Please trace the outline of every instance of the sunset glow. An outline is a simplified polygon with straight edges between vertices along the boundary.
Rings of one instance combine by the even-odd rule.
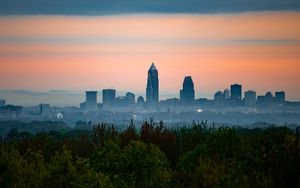
[[[159,70],[160,88],[162,92],[173,93],[176,98],[185,75],[191,75],[195,83],[197,97],[211,97],[216,90],[222,90],[235,82],[243,84],[243,89],[255,89],[259,94],[263,94],[267,91],[283,90],[287,92],[287,99],[297,100],[300,93],[300,13],[292,12],[262,12],[260,13],[210,14],[203,15],[199,14],[155,14],[98,16],[0,16],[0,70],[0,89],[5,90],[21,88],[37,90],[63,89],[70,90],[85,90],[90,89],[97,90],[114,87],[118,90],[127,90],[144,92],[146,84],[147,70],[153,61]]]

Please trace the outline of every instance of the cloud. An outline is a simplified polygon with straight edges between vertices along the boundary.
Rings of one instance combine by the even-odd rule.
[[[156,44],[163,45],[161,44],[180,45],[210,45],[233,44],[267,44],[271,45],[278,44],[276,45],[285,44],[299,44],[300,40],[293,38],[280,38],[276,39],[262,38],[261,37],[248,39],[233,38],[221,39],[206,39],[199,37],[185,38],[187,37],[178,37],[158,36],[154,37],[142,36],[137,36],[133,37],[131,36],[127,36],[117,37],[119,36],[111,37],[92,37],[86,36],[82,37],[80,36],[76,37],[60,36],[50,37],[46,36],[42,37],[29,37],[25,36],[19,37],[12,36],[6,37],[0,37],[0,44],[25,44],[29,45],[32,44],[59,44],[86,45],[109,44]],[[5,55],[6,52],[0,53],[1,55]]]
[[[13,94],[27,95],[36,96],[43,96],[48,94],[46,92],[34,91],[22,89],[13,89],[11,90],[0,90],[0,93]]]
[[[64,95],[73,96],[81,96],[83,92],[84,91],[67,90],[56,90],[42,91],[38,91],[22,89],[13,89],[9,90],[0,90],[0,95],[1,93],[4,94],[4,93],[7,94],[23,95],[34,96],[51,96],[49,95],[56,96]]]
[[[46,103],[51,105],[60,106],[78,106],[81,101],[83,101],[84,97],[84,92],[82,91],[66,90],[61,90],[39,91],[35,90],[17,89],[13,89],[9,90],[0,90],[0,94],[1,98],[5,99],[8,105],[9,104],[20,105],[25,106],[29,106],[36,105],[42,103]]]
[[[226,13],[250,11],[300,11],[300,0],[224,0],[209,0],[211,1],[203,0],[108,0],[61,0],[0,0],[0,15],[34,15],[38,14],[55,15],[108,15],[117,14],[140,13]]]

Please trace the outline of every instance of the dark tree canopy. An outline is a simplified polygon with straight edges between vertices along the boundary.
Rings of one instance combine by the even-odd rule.
[[[226,127],[216,128],[204,121],[195,123],[189,127],[167,128],[164,123],[144,122],[139,130],[132,121],[126,130],[118,131],[114,126],[103,123],[95,126],[93,130],[75,130],[40,132],[33,134],[15,129],[8,131],[5,139],[1,140],[0,147],[0,187],[145,187],[231,187],[289,187],[299,187],[300,152],[299,129],[295,130],[284,127],[254,128],[254,129]],[[38,126],[42,126],[43,122],[37,122]],[[54,123],[52,122],[45,122],[46,125]]]

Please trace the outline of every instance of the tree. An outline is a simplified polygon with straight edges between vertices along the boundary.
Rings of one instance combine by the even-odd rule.
[[[121,133],[120,136],[120,146],[123,148],[129,144],[132,140],[138,140],[138,134],[137,136],[135,125],[133,120],[131,119],[130,123],[126,130]]]
[[[137,141],[132,141],[124,150],[123,158],[122,162],[123,162],[122,166],[124,170],[121,176],[126,180],[131,187],[167,187],[169,184],[171,174],[169,165],[167,160],[164,154],[155,146],[151,144],[147,144]]]
[[[49,174],[45,182],[47,187],[112,187],[111,183],[108,177],[101,173],[96,173],[93,169],[89,167],[87,159],[79,158],[73,159],[71,153],[65,147],[62,153],[56,153],[52,159],[49,165]]]
[[[25,156],[25,158],[20,155],[18,151],[11,147],[6,147],[8,148],[1,147],[0,154],[0,187],[41,187],[45,178],[46,173],[46,169],[44,164],[43,157],[40,152],[32,152],[28,151]]]
[[[91,159],[91,165],[97,172],[101,171],[108,175],[113,183],[117,187],[167,187],[170,179],[170,170],[168,162],[164,154],[155,146],[151,144],[147,144],[137,141],[133,141],[122,150],[114,143],[109,142],[105,143],[103,147],[98,149],[93,155]]]

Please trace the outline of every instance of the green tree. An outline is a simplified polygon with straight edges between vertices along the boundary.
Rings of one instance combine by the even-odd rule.
[[[179,187],[243,187],[247,182],[247,177],[243,176],[240,166],[241,166],[240,161],[243,155],[242,152],[242,143],[239,137],[236,132],[234,128],[221,128],[212,130],[210,134],[206,135],[205,141],[201,143],[193,150],[186,153],[182,159],[178,164],[178,170],[175,176],[175,180],[174,180]]]
[[[9,145],[7,148],[1,147],[0,154],[0,187],[41,187],[45,178],[46,173],[46,169],[44,164],[43,157],[40,152],[32,152],[28,151],[24,157],[21,156],[19,152]]]
[[[141,142],[137,141],[132,141],[124,150],[122,162],[123,162],[122,166],[124,170],[122,176],[126,180],[128,181],[128,185],[132,187],[167,187],[169,184],[171,174],[169,165],[167,160],[164,154],[155,146],[151,144],[145,144]]]
[[[91,159],[91,166],[98,172],[103,172],[109,176],[113,183],[117,187],[167,187],[169,183],[170,177],[170,168],[167,160],[165,156],[159,149],[159,148],[151,144],[147,144],[137,141],[133,141],[122,150],[120,148],[117,144],[109,142],[105,143],[103,147],[98,149],[93,155]]]
[[[90,168],[86,159],[80,158],[73,159],[70,152],[64,148],[62,153],[56,153],[52,159],[49,165],[49,174],[46,181],[46,186],[49,187],[112,187],[111,183],[108,177],[99,172],[98,174]]]

